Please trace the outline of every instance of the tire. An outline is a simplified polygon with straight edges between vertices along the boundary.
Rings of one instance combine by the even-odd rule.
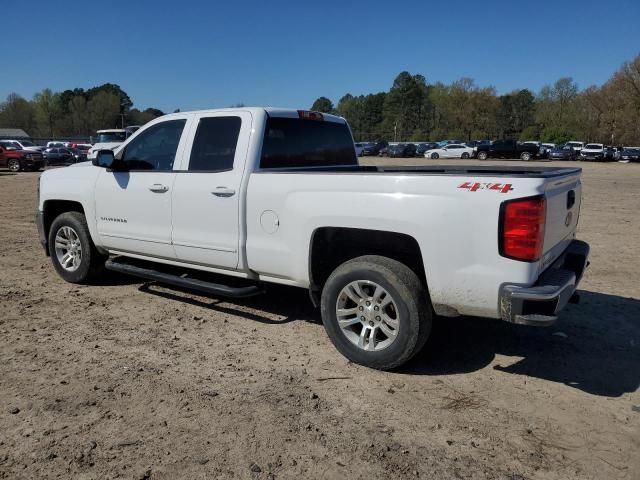
[[[99,277],[103,270],[106,257],[98,252],[91,238],[84,214],[77,212],[65,212],[55,218],[49,230],[48,242],[49,250],[54,267],[60,276],[66,281],[72,283],[86,284],[94,282]],[[58,246],[66,245],[72,248],[56,248],[56,237],[58,237]],[[64,258],[72,258],[63,265]],[[59,242],[68,238],[67,242]]]
[[[432,153],[431,155],[431,159],[439,159],[439,154],[437,153]]]
[[[432,310],[426,289],[416,274],[404,264],[386,257],[373,255],[357,257],[344,263],[333,271],[324,286],[321,299],[322,320],[327,334],[338,351],[351,361],[374,369],[387,370],[401,366],[421,350],[428,338],[432,324]],[[342,310],[342,321],[338,320],[338,308]],[[381,287],[383,295],[377,295]],[[396,332],[392,336],[384,332]]]
[[[470,157],[469,153],[465,152],[463,152],[461,156],[462,159],[469,159]]]
[[[481,151],[482,152],[478,152],[477,156],[478,160],[485,160],[489,157],[488,156],[487,152]]]
[[[19,172],[21,169],[20,161],[17,159],[9,159],[7,163],[7,168],[12,172]]]
[[[521,160],[525,161],[529,161],[531,158],[531,154],[528,152],[522,152],[520,156]]]

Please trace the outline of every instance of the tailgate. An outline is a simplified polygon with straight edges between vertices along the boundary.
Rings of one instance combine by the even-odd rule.
[[[581,190],[580,171],[570,175],[548,179],[545,190],[546,202],[546,220],[543,252],[544,252],[540,268],[544,269],[552,263],[567,247],[575,237],[580,209],[581,201]]]

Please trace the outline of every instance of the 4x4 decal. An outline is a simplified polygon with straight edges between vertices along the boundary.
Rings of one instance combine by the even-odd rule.
[[[501,193],[507,193],[513,189],[511,184],[491,183],[469,182],[465,182],[457,187],[463,189],[467,189],[471,192],[474,192],[478,190],[491,190],[498,191]]]

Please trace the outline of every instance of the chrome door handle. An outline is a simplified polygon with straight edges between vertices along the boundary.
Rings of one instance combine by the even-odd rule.
[[[159,184],[153,184],[153,185],[149,187],[149,190],[153,192],[159,193],[163,193],[168,191],[169,189],[169,187],[165,185]]]
[[[219,186],[213,191],[211,193],[216,196],[221,197],[230,197],[234,195],[235,194],[235,190],[227,187]]]

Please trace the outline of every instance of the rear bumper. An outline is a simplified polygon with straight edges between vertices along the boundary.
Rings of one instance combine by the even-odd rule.
[[[588,264],[589,246],[586,242],[574,240],[557,260],[541,275],[533,286],[527,287],[515,285],[504,285],[501,290],[500,299],[500,314],[502,319],[508,322],[527,325],[546,326],[552,325],[557,319],[559,313],[573,297],[579,283]]]

